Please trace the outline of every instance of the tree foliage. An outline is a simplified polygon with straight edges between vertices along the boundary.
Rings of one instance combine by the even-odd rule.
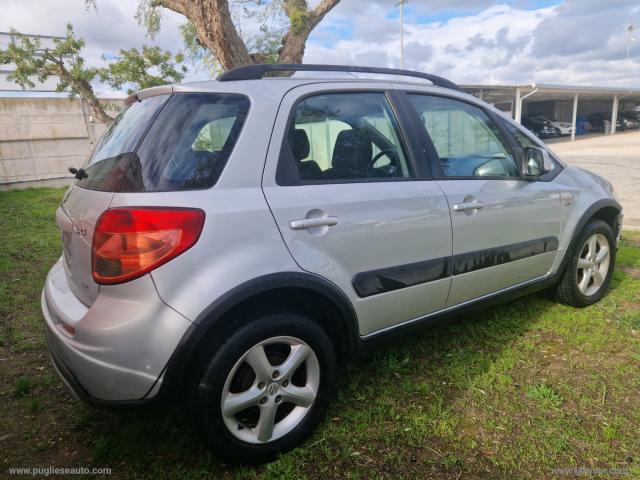
[[[6,78],[24,89],[30,89],[36,86],[35,80],[41,83],[45,82],[51,77],[57,77],[56,92],[68,92],[71,97],[80,96],[88,103],[97,119],[108,124],[113,119],[105,112],[105,107],[96,97],[91,82],[98,77],[107,84],[116,89],[127,87],[129,92],[152,86],[178,82],[183,78],[186,71],[182,54],[174,55],[167,51],[163,52],[157,47],[143,46],[141,52],[134,48],[127,50],[121,50],[119,58],[103,67],[88,67],[82,54],[85,44],[84,40],[75,36],[72,25],[68,23],[65,37],[53,40],[53,47],[43,47],[40,39],[11,30],[11,39],[5,50],[0,49],[0,65],[14,64],[14,69]]]
[[[189,22],[181,29],[190,58],[204,60],[206,64],[225,70],[246,64],[270,62],[289,63],[302,63],[306,42],[311,32],[334,7],[338,4],[341,0],[321,0],[315,8],[310,8],[306,0],[232,0],[231,5],[228,0],[139,0],[136,18],[152,37],[160,30],[163,8],[182,14]],[[234,20],[234,13],[238,13],[247,18],[252,17],[260,26],[259,33],[246,38],[238,28],[238,22]],[[87,8],[96,7],[96,0],[85,0]]]
[[[183,62],[185,56],[181,53],[174,55],[168,51],[163,51],[158,47],[143,46],[141,51],[135,48],[120,51],[119,59],[98,70],[98,74],[100,79],[115,89],[121,89],[127,86],[127,93],[132,93],[141,89],[172,83],[179,83],[183,78],[187,70]]]
[[[15,69],[7,76],[7,80],[15,82],[24,89],[35,88],[34,76],[41,83],[46,81],[51,77],[58,77],[56,91],[60,92],[69,91],[71,97],[78,95],[87,101],[98,119],[107,123],[112,119],[106,113],[94,93],[90,83],[96,76],[96,69],[87,67],[83,58],[80,54],[85,45],[83,40],[75,37],[72,25],[68,23],[65,37],[61,39],[54,39],[52,48],[42,46],[40,39],[20,34],[15,29],[11,29],[11,41],[5,50],[0,50],[0,64],[4,65],[14,63]]]

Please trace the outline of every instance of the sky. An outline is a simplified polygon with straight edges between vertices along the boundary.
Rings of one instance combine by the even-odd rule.
[[[481,0],[409,0],[404,10],[405,50],[405,67],[441,75],[461,84],[509,84],[538,82],[628,87],[640,87],[640,0],[506,0],[500,3]],[[85,9],[83,0],[1,0],[0,31],[7,31],[11,27],[27,34],[63,35],[67,21],[74,25],[77,35],[85,39],[87,45],[85,57],[90,65],[101,64],[103,55],[113,59],[121,48],[139,47],[143,44],[152,44],[176,52],[183,47],[178,28],[186,19],[180,15],[164,9],[161,33],[151,40],[134,19],[137,0],[97,0],[98,9]],[[399,11],[396,0],[342,0],[310,35],[304,59],[305,63],[325,63],[393,67],[400,67],[400,34]],[[185,81],[207,79],[211,74],[192,65]],[[256,21],[238,16],[243,34],[249,35],[257,29]],[[628,36],[626,26],[638,23],[628,63],[626,59]],[[96,84],[98,93],[107,93],[104,85]],[[312,6],[320,0],[308,0]]]

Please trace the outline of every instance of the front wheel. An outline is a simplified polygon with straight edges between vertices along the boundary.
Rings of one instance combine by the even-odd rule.
[[[271,313],[259,317],[236,332],[204,362],[200,379],[193,392],[192,403],[196,420],[214,451],[227,460],[236,463],[260,463],[271,460],[278,454],[298,446],[317,424],[335,386],[336,359],[332,344],[325,332],[318,324],[298,313]]]
[[[614,234],[610,226],[602,220],[591,220],[584,229],[580,236],[577,247],[557,288],[557,298],[563,303],[576,307],[584,307],[598,302],[604,295],[609,284],[615,265],[616,246]]]

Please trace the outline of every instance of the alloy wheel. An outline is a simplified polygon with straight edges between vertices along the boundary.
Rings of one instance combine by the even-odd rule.
[[[591,296],[598,292],[602,287],[607,276],[610,262],[610,246],[608,240],[603,234],[598,233],[589,237],[582,248],[578,259],[576,273],[576,279],[578,288],[581,293],[586,296]]]
[[[301,423],[311,408],[316,398],[320,382],[320,369],[318,359],[310,346],[298,338],[285,336],[280,336],[267,339],[250,348],[236,363],[228,375],[222,392],[221,405],[222,416],[225,424],[232,435],[245,442],[255,444],[266,443],[282,437],[290,432]]]

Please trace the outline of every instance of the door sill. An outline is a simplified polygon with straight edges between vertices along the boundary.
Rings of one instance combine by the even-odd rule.
[[[361,341],[366,341],[387,333],[426,321],[458,311],[484,301],[507,294],[511,292],[542,283],[551,278],[549,275],[544,275],[510,287],[488,294],[433,312],[427,315],[408,320],[398,324],[381,329],[360,337]]]

